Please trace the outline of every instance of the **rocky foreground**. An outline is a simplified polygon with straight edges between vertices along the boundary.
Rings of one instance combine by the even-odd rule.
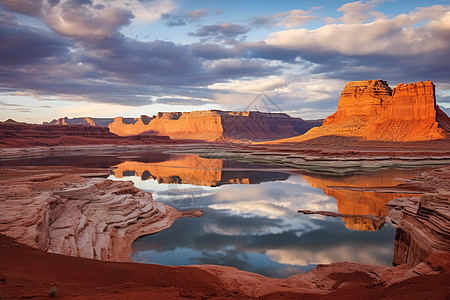
[[[423,182],[432,182],[431,192],[419,198],[407,198],[398,205],[393,201],[392,218],[399,225],[396,240],[396,267],[389,267],[350,263],[335,263],[327,265],[319,265],[309,273],[299,274],[286,279],[274,279],[228,267],[207,265],[182,267],[171,267],[100,261],[49,253],[23,245],[4,235],[0,236],[0,297],[5,299],[25,297],[30,298],[51,296],[86,299],[145,299],[152,298],[167,299],[188,297],[193,298],[232,299],[277,299],[286,298],[325,299],[373,299],[407,297],[411,299],[444,299],[450,295],[450,251],[448,247],[450,222],[449,213],[450,192],[448,188],[450,168],[446,167],[429,172],[403,184],[400,188],[410,191],[416,187],[423,192]],[[3,192],[0,201],[1,209],[0,232],[12,236],[17,240],[47,251],[85,257],[124,261],[129,252],[131,243],[137,236],[156,231],[169,226],[173,219],[182,215],[168,207],[153,201],[150,195],[135,188],[130,182],[111,182],[101,177],[104,173],[99,170],[71,168],[60,169],[53,167],[42,169],[27,167],[12,169],[1,169],[1,182],[10,192]]]
[[[168,206],[153,200],[151,194],[138,189],[129,181],[122,182],[103,179],[109,174],[103,169],[88,169],[47,167],[43,169],[36,167],[17,169],[0,169],[1,186],[8,187],[0,193],[0,232],[14,238],[23,244],[53,253],[110,261],[130,261],[131,243],[140,236],[157,232],[170,226],[179,217],[184,215],[199,216],[202,212],[181,213]]]

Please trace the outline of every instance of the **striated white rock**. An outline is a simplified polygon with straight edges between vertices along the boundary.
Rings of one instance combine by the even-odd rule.
[[[1,181],[3,185],[9,187],[0,194],[0,233],[8,235],[23,243],[47,251],[67,255],[114,261],[130,261],[129,255],[132,251],[131,243],[140,236],[157,232],[170,226],[174,220],[183,214],[174,209],[161,203],[154,201],[150,193],[137,189],[131,181],[118,182],[99,178],[84,178],[75,174],[51,173],[30,176],[25,178],[15,178]]]

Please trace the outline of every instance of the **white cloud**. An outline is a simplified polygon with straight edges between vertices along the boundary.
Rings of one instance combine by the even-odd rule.
[[[361,23],[369,19],[368,11],[373,7],[372,5],[368,3],[364,3],[361,1],[355,1],[357,2],[353,2],[347,3],[338,8],[337,11],[344,12],[344,16],[339,19],[340,20],[345,23]]]
[[[300,10],[296,9],[298,10],[292,10],[286,13],[284,13],[286,16],[282,21],[278,23],[278,25],[282,25],[288,28],[292,28],[297,27],[303,25],[312,20],[317,19],[318,19],[318,17],[311,15],[309,11]]]
[[[266,42],[270,45],[305,51],[311,54],[328,53],[326,54],[337,53],[344,55],[404,55],[427,54],[450,47],[450,17],[449,6],[436,5],[428,8],[420,8],[409,14],[402,14],[390,19],[379,19],[369,23],[360,24],[356,23],[350,24],[328,24],[314,30],[309,30],[304,28],[281,31],[270,34]],[[414,26],[423,21],[427,22],[421,26]]]

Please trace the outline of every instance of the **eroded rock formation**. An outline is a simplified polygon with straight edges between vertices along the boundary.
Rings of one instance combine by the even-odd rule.
[[[122,136],[143,134],[156,135],[166,135],[173,139],[186,139],[208,141],[236,141],[241,140],[260,141],[286,137],[296,136],[305,132],[311,128],[320,125],[322,121],[306,121],[299,118],[293,118],[283,113],[265,113],[254,111],[234,112],[228,111],[213,110],[205,111],[159,113],[154,117],[142,116],[134,123],[125,122],[122,117],[116,117],[109,127],[112,132]]]
[[[389,216],[394,223],[398,224],[395,238],[393,263],[396,265],[406,263],[412,266],[418,265],[424,261],[426,257],[438,251],[450,252],[450,189],[448,184],[450,176],[450,167],[446,167],[424,173],[404,187],[412,188],[412,183],[415,182],[418,188],[422,188],[422,185],[428,183],[429,189],[436,188],[434,192],[426,194],[421,197],[413,197],[394,199],[387,204],[389,210]]]
[[[277,141],[273,143],[290,142],[299,142],[325,136],[337,136],[356,137],[365,140],[388,141],[418,141],[443,139],[450,136],[450,118],[436,105],[435,90],[434,84],[430,81],[405,84],[400,84],[392,90],[384,80],[367,80],[347,83],[339,100],[337,112],[324,120],[323,125],[312,129],[302,136]]]
[[[93,173],[75,174],[82,171],[74,171],[66,168],[62,170],[56,169],[41,172],[37,167],[23,172],[27,177],[15,177],[8,179],[8,173],[2,174],[1,184],[9,187],[0,194],[0,232],[28,245],[50,252],[73,256],[116,261],[130,261],[131,243],[140,236],[156,232],[170,226],[174,220],[182,215],[174,209],[161,203],[153,201],[151,194],[135,188],[131,181],[116,182],[97,177],[104,175],[104,171]],[[88,169],[84,172],[93,172]]]

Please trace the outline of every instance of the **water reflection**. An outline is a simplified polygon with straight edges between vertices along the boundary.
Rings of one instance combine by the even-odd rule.
[[[350,176],[339,177],[321,176],[301,175],[312,187],[321,188],[324,193],[336,199],[337,206],[339,214],[362,215],[371,215],[381,217],[387,216],[387,211],[385,204],[391,200],[397,198],[411,196],[417,196],[417,194],[395,193],[385,193],[366,191],[357,191],[340,188],[353,187],[362,188],[391,187],[395,186],[402,182],[405,178],[410,178],[418,175],[424,171],[423,169],[394,169],[384,170],[367,174],[358,174]],[[353,230],[358,230],[371,231],[378,230],[383,226],[384,222],[358,217],[355,218],[343,217],[346,227]]]
[[[286,180],[289,176],[288,174],[279,172],[244,170],[238,164],[230,162],[225,162],[221,159],[209,159],[201,158],[196,155],[181,155],[177,156],[172,156],[170,160],[153,163],[146,163],[135,161],[126,161],[114,166],[113,174],[117,178],[121,178],[129,176],[138,176],[143,180],[153,179],[158,181],[158,183],[175,184],[189,184],[201,186],[208,186],[212,187],[219,186],[226,184],[257,184],[265,181]],[[233,170],[234,165],[238,165],[239,169]]]
[[[154,235],[142,237],[133,243],[132,261],[170,265],[209,264],[218,264],[236,267],[240,269],[280,278],[307,271],[317,264],[345,261],[384,265],[391,265],[394,239],[394,227],[389,224],[376,223],[360,218],[330,218],[314,215],[298,215],[297,209],[322,210],[358,215],[371,214],[378,216],[386,215],[384,204],[390,200],[406,194],[349,191],[334,186],[361,187],[392,186],[398,184],[398,178],[409,178],[424,170],[398,170],[394,169],[360,175],[333,178],[290,173],[273,170],[262,170],[250,164],[241,165],[216,159],[203,159],[193,155],[184,155],[162,162],[153,163],[125,162],[115,166],[113,178],[117,180],[133,180],[138,187],[152,192],[156,200],[168,203],[180,210],[203,209],[204,214],[201,218],[179,220],[170,228]]]

